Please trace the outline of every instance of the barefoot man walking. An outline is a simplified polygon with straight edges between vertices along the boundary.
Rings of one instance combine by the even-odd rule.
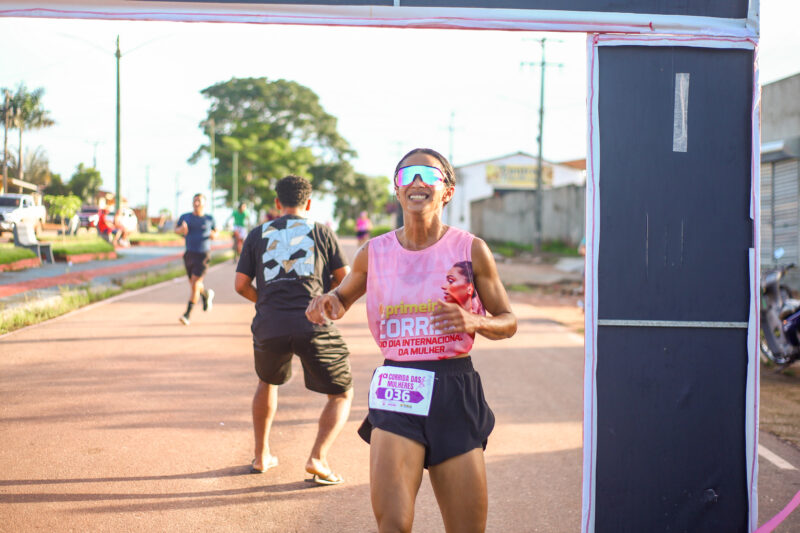
[[[326,458],[331,446],[348,418],[353,395],[348,348],[333,323],[313,324],[305,317],[305,311],[312,298],[322,294],[338,284],[348,273],[347,261],[333,232],[325,226],[302,218],[310,207],[311,183],[303,178],[290,175],[278,181],[276,205],[281,216],[253,229],[245,239],[237,269],[235,287],[238,293],[255,304],[256,312],[251,328],[253,335],[255,367],[259,380],[252,404],[255,447],[251,473],[262,473],[278,465],[278,458],[271,453],[269,443],[270,430],[277,410],[278,386],[290,380],[292,356],[296,354],[301,360],[307,389],[327,395],[328,400],[319,418],[317,435],[305,467],[314,482],[324,485],[340,484],[344,479],[332,470]]]

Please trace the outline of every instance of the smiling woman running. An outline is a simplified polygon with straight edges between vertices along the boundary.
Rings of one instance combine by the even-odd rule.
[[[480,532],[485,531],[488,501],[483,450],[494,425],[494,416],[484,398],[480,377],[473,368],[469,355],[476,332],[490,339],[503,339],[514,335],[517,323],[487,244],[467,232],[442,224],[442,210],[455,193],[455,171],[448,161],[435,150],[418,148],[403,156],[394,173],[395,191],[403,210],[405,226],[367,242],[357,252],[352,270],[336,289],[312,300],[306,312],[312,323],[341,318],[349,307],[366,292],[369,327],[386,361],[375,372],[370,389],[369,414],[358,432],[370,445],[370,486],[372,505],[380,532],[412,530],[414,503],[422,479],[423,469],[427,468],[447,532]]]

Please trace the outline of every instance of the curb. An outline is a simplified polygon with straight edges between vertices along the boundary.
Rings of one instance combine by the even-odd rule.
[[[54,254],[55,261],[59,261],[68,262],[74,264],[83,263],[98,260],[106,260],[115,259],[118,257],[116,251],[111,251],[107,252],[101,252],[77,254]]]
[[[0,264],[0,272],[10,271],[14,271],[23,270],[28,268],[39,267],[41,264],[41,258],[35,257],[31,258],[22,259],[9,263],[4,264]]]

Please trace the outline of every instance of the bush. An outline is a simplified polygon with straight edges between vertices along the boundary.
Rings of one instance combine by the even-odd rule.
[[[391,226],[387,225],[377,226],[373,228],[370,232],[370,237],[376,237],[392,231],[395,229]]]
[[[338,227],[337,234],[341,236],[355,236],[355,221],[351,219],[348,219],[340,222]]]

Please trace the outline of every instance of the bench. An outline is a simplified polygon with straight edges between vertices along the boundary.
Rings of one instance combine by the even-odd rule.
[[[29,249],[33,251],[45,262],[53,263],[54,259],[51,244],[38,241],[35,232],[34,226],[24,222],[19,222],[14,225],[13,232],[15,246]]]

